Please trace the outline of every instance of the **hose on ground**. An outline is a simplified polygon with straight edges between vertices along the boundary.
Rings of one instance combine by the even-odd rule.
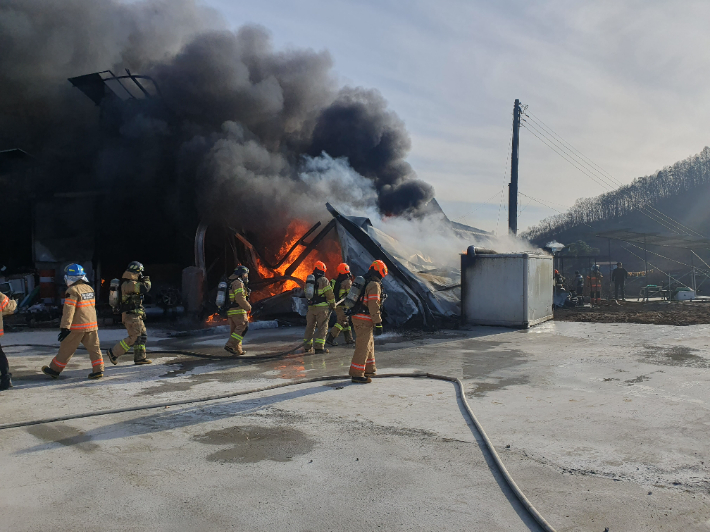
[[[467,402],[463,382],[459,378],[427,373],[391,373],[374,376],[378,378],[426,378],[454,383],[457,390],[457,395],[476,430],[483,441],[499,472],[520,503],[536,523],[546,532],[555,532],[554,528],[548,523],[527,498],[507,470],[495,448]],[[249,390],[240,391],[197,398],[166,402],[147,405],[99,411],[81,414],[76,414],[0,425],[0,430],[78,419],[176,406],[213,401],[272,390],[280,388],[317,382],[349,379],[349,376],[336,375],[317,377],[295,381],[284,382]]]
[[[231,355],[213,355],[191,351],[175,349],[159,349],[150,351],[147,353],[160,354],[176,354],[214,360],[260,360],[283,357],[295,353],[293,352],[302,347],[304,343],[298,343],[289,348],[288,350],[275,353],[265,353],[252,356],[242,357]],[[15,347],[29,347],[52,348],[57,348],[58,346],[47,345],[43,344],[11,344],[4,347],[8,349]],[[85,346],[81,345],[76,349],[86,350]]]

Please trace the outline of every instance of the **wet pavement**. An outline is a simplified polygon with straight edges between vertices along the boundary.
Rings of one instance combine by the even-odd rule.
[[[373,507],[364,529],[533,530],[490,469],[461,413],[451,384],[419,379],[384,379],[367,386],[351,386],[347,380],[293,387],[226,400],[68,421],[0,431],[0,444],[22,489],[0,488],[0,512],[23,529],[40,529],[48,523],[44,515],[22,522],[21,499],[47,464],[56,489],[45,494],[59,508],[63,491],[83,490],[80,480],[100,463],[94,489],[120,492],[131,500],[131,485],[150,490],[156,500],[138,511],[135,529],[169,528],[305,530],[360,529],[358,512],[341,509],[356,500],[362,509]],[[551,322],[527,331],[491,328],[399,335],[390,333],[376,340],[379,372],[428,372],[462,378],[472,407],[514,478],[539,511],[559,530],[710,530],[707,427],[710,423],[710,326],[668,326]],[[257,388],[278,382],[347,373],[352,349],[338,346],[325,355],[304,355],[297,347],[303,331],[293,328],[251,331],[245,343],[248,357],[227,357],[221,335],[171,337],[168,331],[155,331],[149,343],[154,365],[134,366],[129,355],[107,370],[103,381],[88,381],[89,357],[80,350],[59,379],[52,381],[38,371],[53,355],[57,343],[41,333],[7,334],[2,340],[12,366],[16,388],[0,395],[1,424],[69,414],[195,398]],[[62,510],[61,530],[81,524],[69,509],[79,512],[80,501]],[[184,502],[171,484],[202,486]],[[213,515],[184,517],[200,501]],[[105,349],[121,331],[101,331]],[[236,497],[241,501],[230,510],[222,506]],[[268,512],[255,512],[260,504],[271,505]],[[232,474],[248,483],[230,484]],[[154,508],[158,502],[176,514]],[[330,505],[340,505],[341,513],[331,512]],[[44,343],[47,347],[12,346]],[[199,358],[173,351],[195,352]]]

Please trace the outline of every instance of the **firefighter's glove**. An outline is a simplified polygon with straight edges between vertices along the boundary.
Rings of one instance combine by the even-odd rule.
[[[142,276],[140,280],[144,283],[150,283],[150,277],[148,276]]]
[[[66,339],[70,333],[70,329],[64,328],[63,327],[58,335],[58,340],[60,343]]]
[[[379,336],[383,334],[383,328],[382,324],[376,324],[374,327],[374,334],[375,336]]]

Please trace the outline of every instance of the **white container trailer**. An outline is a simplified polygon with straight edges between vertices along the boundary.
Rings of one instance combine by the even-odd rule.
[[[548,320],[552,318],[553,292],[553,257],[545,253],[489,254],[473,254],[469,253],[462,255],[461,263],[462,295],[461,305],[462,321],[469,324],[503,326],[522,328],[527,328]]]

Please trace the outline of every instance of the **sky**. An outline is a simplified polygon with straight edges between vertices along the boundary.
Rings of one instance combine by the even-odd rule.
[[[270,31],[277,49],[306,48],[330,51],[340,83],[378,89],[406,124],[413,141],[409,160],[420,178],[434,185],[437,199],[452,219],[490,231],[507,231],[507,195],[513,103],[518,97],[535,120],[540,121],[623,184],[698,153],[709,143],[707,131],[710,120],[710,1],[602,1],[548,0],[529,1],[432,0],[204,0],[223,14],[231,27],[258,23]],[[570,165],[524,127],[520,134],[520,230],[572,206],[577,198],[595,196],[608,190]]]

